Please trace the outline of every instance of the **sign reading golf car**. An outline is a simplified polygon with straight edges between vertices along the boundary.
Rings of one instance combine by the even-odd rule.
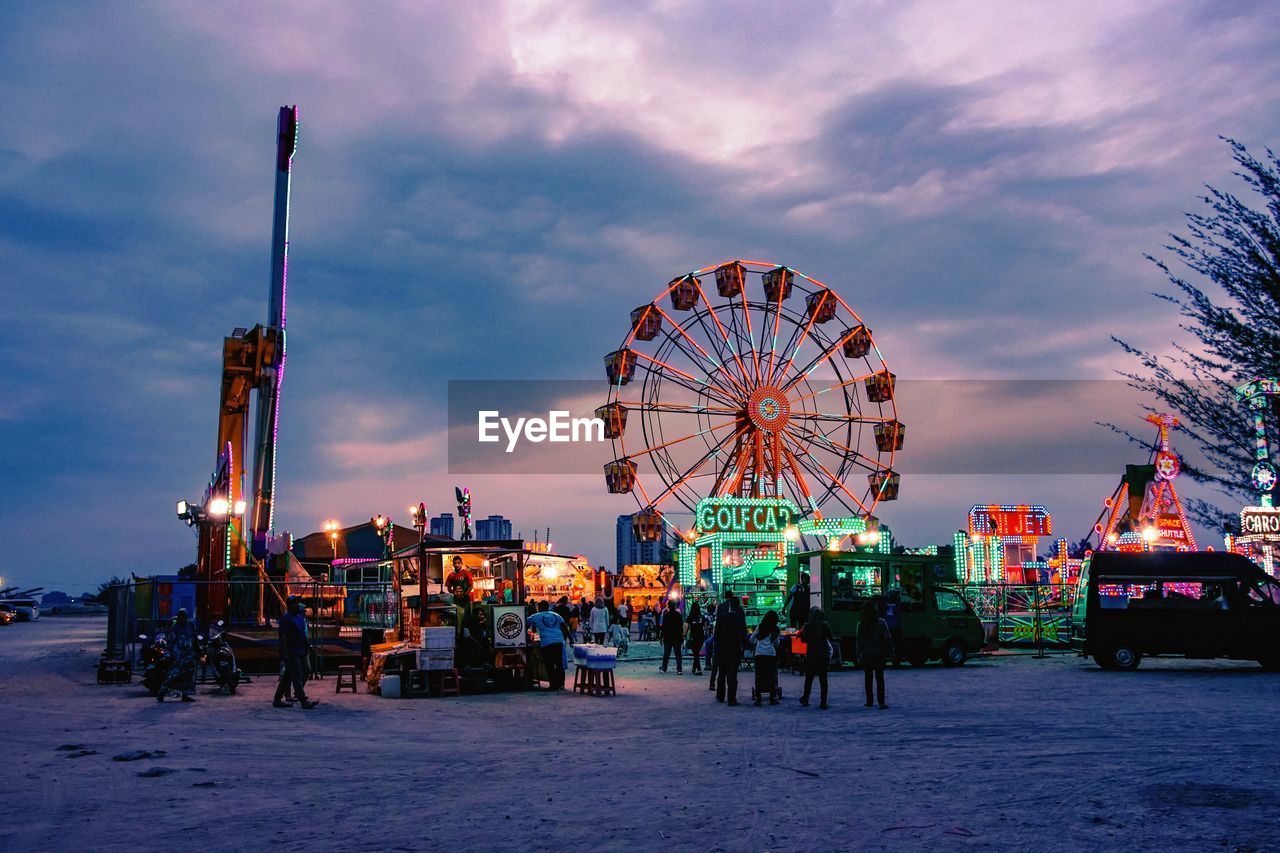
[[[1251,536],[1267,536],[1280,537],[1280,508],[1274,507],[1245,507],[1241,513],[1241,529],[1242,535]]]
[[[777,533],[780,537],[788,525],[793,524],[799,514],[798,508],[789,501],[773,498],[743,498],[721,497],[717,498],[707,498],[699,502],[696,509],[697,526],[699,534],[747,533],[752,534]]]

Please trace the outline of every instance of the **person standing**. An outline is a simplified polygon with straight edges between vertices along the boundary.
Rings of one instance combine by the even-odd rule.
[[[282,678],[287,678],[292,685],[294,697],[300,702],[302,708],[309,710],[319,704],[317,700],[309,700],[306,695],[305,686],[307,667],[306,662],[310,647],[305,616],[305,608],[300,598],[291,595],[287,601],[287,612],[279,618],[279,650],[285,665],[285,674]],[[273,702],[273,706],[280,707],[283,703],[277,704],[283,692],[279,685],[277,691],[277,701]]]
[[[874,678],[879,707],[884,710],[888,707],[885,700],[885,679],[884,674],[886,661],[894,656],[894,645],[891,631],[886,621],[878,615],[874,602],[869,600],[864,604],[856,635],[858,656],[863,667],[866,701],[865,706],[869,708],[873,705],[872,683]]]
[[[815,606],[810,609],[808,621],[801,630],[801,636],[807,646],[804,688],[800,701],[801,705],[808,706],[813,682],[815,678],[820,682],[820,709],[828,709],[828,671],[831,655],[830,645],[834,637],[820,607]]]
[[[623,628],[629,638],[630,632],[630,608],[626,599],[622,603],[617,606],[617,617]]]
[[[565,689],[564,642],[570,639],[568,626],[560,616],[550,609],[547,601],[538,604],[538,612],[529,618],[529,625],[537,630],[542,658],[548,679],[548,690],[561,691]]]
[[[697,675],[702,674],[701,660],[702,656],[702,647],[706,639],[706,624],[699,603],[695,601],[691,604],[686,625],[687,644],[692,656],[693,661],[692,674]]]
[[[662,624],[663,655],[661,668],[661,672],[667,672],[671,653],[674,649],[678,674],[683,674],[682,651],[682,646],[684,639],[684,620],[676,605],[675,600],[669,600]]]
[[[595,604],[590,611],[589,620],[589,628],[595,644],[604,645],[606,633],[609,631],[610,615],[605,605],[603,597],[597,597]]]
[[[172,662],[168,673],[156,697],[158,702],[163,702],[166,695],[175,691],[180,692],[182,702],[194,702],[196,651],[197,636],[194,625],[189,618],[185,608],[179,608],[167,635],[167,639]]]
[[[779,621],[776,611],[769,610],[764,615],[753,636],[754,645],[755,679],[755,694],[754,705],[761,706],[764,695],[768,694],[770,706],[779,704],[778,691],[778,647],[780,643]]]
[[[807,622],[811,602],[810,577],[808,573],[800,572],[797,584],[790,589],[783,609],[788,611],[790,628],[799,629]]]
[[[737,706],[737,676],[747,638],[745,616],[735,596],[727,596],[718,611],[714,630],[716,667],[716,700],[732,706]]]

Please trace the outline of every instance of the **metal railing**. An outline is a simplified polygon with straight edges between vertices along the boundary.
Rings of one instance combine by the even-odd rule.
[[[1076,591],[1075,584],[968,584],[959,588],[988,629],[988,639],[993,645],[1025,647],[1029,646],[1059,648],[1069,648],[1072,615]]]

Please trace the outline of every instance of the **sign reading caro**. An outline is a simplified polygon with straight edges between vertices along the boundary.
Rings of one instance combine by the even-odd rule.
[[[707,498],[697,503],[696,516],[698,532],[702,535],[713,533],[775,533],[781,536],[786,527],[795,522],[799,514],[796,506],[789,501],[770,498],[751,499],[745,498]]]
[[[1241,529],[1242,535],[1251,536],[1271,536],[1280,537],[1280,508],[1274,507],[1245,507],[1241,513]]]

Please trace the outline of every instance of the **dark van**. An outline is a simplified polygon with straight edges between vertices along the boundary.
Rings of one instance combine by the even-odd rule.
[[[1176,655],[1204,659],[1220,657],[1259,661],[1266,669],[1280,669],[1280,584],[1243,556],[1222,552],[1164,552],[1136,553],[1104,552],[1094,554],[1086,560],[1080,573],[1072,621],[1072,646],[1083,656],[1091,656],[1104,669],[1135,670],[1144,655]]]
[[[811,551],[794,554],[788,560],[788,585],[795,585],[801,570],[811,575],[811,603],[821,606],[839,643],[843,660],[855,660],[855,638],[864,603],[868,600],[896,607],[895,645],[900,657],[919,667],[936,658],[946,666],[959,666],[983,647],[984,629],[977,615],[956,586],[952,560],[932,555],[905,555],[858,552]]]

